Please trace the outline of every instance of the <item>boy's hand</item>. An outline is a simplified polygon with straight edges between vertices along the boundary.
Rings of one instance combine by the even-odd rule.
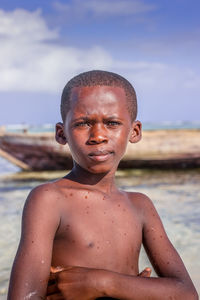
[[[60,268],[55,269],[51,268],[51,272],[49,281],[49,285],[47,289],[47,300],[62,300],[66,299],[75,300],[79,299],[80,300],[93,300],[104,295],[100,294],[95,287],[95,273],[97,270],[87,268],[79,267],[69,267],[64,269]],[[150,277],[151,273],[151,268],[145,268],[142,272],[137,275],[143,277]],[[53,284],[50,283],[53,282]]]
[[[61,300],[65,299],[74,300],[93,300],[104,295],[96,288],[97,276],[100,270],[93,269],[81,267],[68,267],[64,269],[61,268],[51,269],[50,279],[49,282],[50,284],[47,289],[47,300]],[[53,284],[50,283],[53,282]]]
[[[148,267],[146,268],[142,271],[142,272],[138,274],[138,276],[143,277],[150,277],[151,275],[152,270]]]

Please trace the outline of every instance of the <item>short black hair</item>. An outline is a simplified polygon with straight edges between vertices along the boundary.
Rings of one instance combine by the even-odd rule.
[[[106,71],[98,70],[93,70],[86,72],[82,73],[72,78],[65,86],[62,93],[61,102],[61,114],[63,122],[65,121],[66,115],[70,108],[70,101],[72,89],[76,87],[99,86],[114,86],[123,88],[125,92],[127,99],[127,107],[133,122],[136,118],[137,114],[137,99],[135,91],[133,87],[128,80],[121,76],[115,73]]]

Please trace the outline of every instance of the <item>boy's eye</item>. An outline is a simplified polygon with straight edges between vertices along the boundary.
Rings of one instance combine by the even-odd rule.
[[[120,125],[121,125],[121,123],[117,121],[115,121],[111,120],[113,121],[109,121],[105,124],[108,124],[106,125],[112,127],[116,127]]]
[[[82,127],[89,126],[89,123],[85,121],[81,121],[76,123],[75,122],[74,127]]]

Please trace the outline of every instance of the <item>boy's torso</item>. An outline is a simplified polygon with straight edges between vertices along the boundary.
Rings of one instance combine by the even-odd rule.
[[[140,214],[133,200],[126,193],[118,191],[109,196],[102,192],[83,188],[75,188],[67,185],[63,186],[58,184],[60,195],[58,199],[58,208],[61,212],[61,220],[60,225],[55,235],[52,258],[52,267],[60,266],[64,267],[69,266],[79,266],[103,269],[127,274],[138,275],[138,260],[142,239],[142,224]]]

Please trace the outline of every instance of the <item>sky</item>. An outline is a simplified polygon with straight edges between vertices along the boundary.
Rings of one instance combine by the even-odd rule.
[[[143,122],[161,122],[168,121],[172,122],[183,121],[188,122],[199,121],[200,101],[200,22],[199,14],[200,8],[199,0],[75,0],[25,0],[17,1],[0,0],[0,125],[7,124],[40,124],[49,123],[53,124],[61,120],[59,110],[61,93],[64,86],[71,77],[88,70],[98,69],[116,72],[128,79],[135,88],[137,93],[139,110],[138,118]]]

